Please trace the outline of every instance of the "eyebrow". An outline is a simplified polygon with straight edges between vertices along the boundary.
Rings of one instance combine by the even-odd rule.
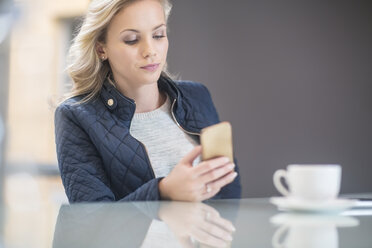
[[[140,33],[138,30],[134,29],[127,29],[123,30],[119,33],[122,33],[126,31],[130,31],[138,33]],[[159,25],[155,27],[154,27],[152,31],[153,31],[163,26],[167,26],[165,24],[161,24]]]

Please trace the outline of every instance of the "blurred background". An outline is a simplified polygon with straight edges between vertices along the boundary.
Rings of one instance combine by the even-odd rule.
[[[341,193],[372,192],[372,1],[357,0],[353,1],[341,0],[337,1],[257,0],[239,1],[207,0],[201,1],[191,0],[185,1],[175,0],[169,26],[170,47],[168,60],[170,71],[180,74],[181,78],[202,82],[209,88],[222,120],[226,120],[232,122],[236,157],[240,166],[243,189],[243,197],[259,197],[277,194],[272,183],[273,172],[290,164],[301,163],[341,164],[343,169]]]
[[[169,22],[169,69],[181,79],[199,81],[209,88],[222,120],[230,121],[233,125],[235,153],[240,166],[244,197],[265,197],[277,194],[272,184],[272,175],[275,170],[293,163],[337,163],[343,166],[342,193],[372,192],[372,72],[372,2],[360,0],[350,1],[295,1],[255,0],[251,1],[195,0],[173,0],[173,9]],[[58,211],[59,204],[67,202],[59,175],[54,144],[54,108],[60,98],[71,86],[71,81],[64,70],[67,51],[74,33],[90,0],[20,0],[16,1],[0,0],[0,167],[1,201],[12,209],[1,213],[2,225],[0,243],[17,242],[21,237],[12,236],[12,223],[23,220],[19,212],[31,207],[51,212]],[[46,228],[55,219],[45,219],[40,215],[32,222],[24,224],[24,228]],[[30,234],[29,238],[35,240],[37,247],[42,247],[38,237]],[[52,229],[44,233],[54,234]]]
[[[38,0],[21,0],[17,1],[1,0],[0,5],[0,178],[1,187],[0,224],[0,247],[51,247],[56,219],[60,204],[67,202],[63,187],[59,175],[56,157],[54,137],[54,109],[61,96],[68,91],[71,86],[71,82],[64,70],[67,51],[77,24],[89,4],[89,0],[60,0],[56,1]]]

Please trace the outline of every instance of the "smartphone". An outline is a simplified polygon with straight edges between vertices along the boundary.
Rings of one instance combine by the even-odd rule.
[[[230,122],[223,122],[207,127],[201,130],[201,137],[200,137],[202,148],[202,161],[222,156],[225,156],[229,158],[232,163],[233,161],[233,149],[232,132],[232,128]]]

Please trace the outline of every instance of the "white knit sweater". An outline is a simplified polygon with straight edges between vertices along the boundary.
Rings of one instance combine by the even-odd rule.
[[[131,123],[130,131],[131,135],[144,144],[147,150],[152,167],[156,177],[166,177],[174,167],[186,154],[190,152],[197,143],[187,134],[179,128],[173,119],[171,113],[171,104],[168,96],[165,102],[161,107],[153,111],[142,113],[135,113]],[[198,158],[194,161],[194,165],[199,163],[200,158]]]

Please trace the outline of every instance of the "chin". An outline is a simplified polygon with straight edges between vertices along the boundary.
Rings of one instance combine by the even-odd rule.
[[[139,81],[141,81],[145,83],[145,84],[149,84],[156,83],[160,77],[160,74],[162,73],[157,73],[155,74],[142,77],[142,80]]]

